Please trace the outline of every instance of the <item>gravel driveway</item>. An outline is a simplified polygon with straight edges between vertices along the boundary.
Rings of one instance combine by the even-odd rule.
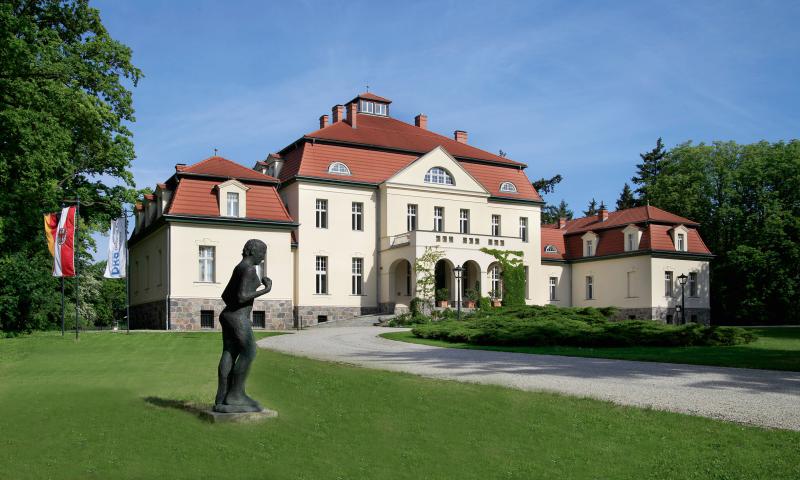
[[[659,363],[442,348],[383,339],[378,334],[397,330],[377,327],[312,328],[298,333],[264,338],[258,342],[260,347],[280,352],[322,360],[341,362],[379,369],[406,372],[428,377],[486,384],[495,384],[523,390],[549,391],[610,401],[619,404],[653,408],[769,427],[800,430],[800,373]]]

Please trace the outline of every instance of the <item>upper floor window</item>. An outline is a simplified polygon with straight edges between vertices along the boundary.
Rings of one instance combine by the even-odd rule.
[[[551,244],[549,244],[545,246],[544,251],[546,253],[553,253],[557,254],[559,252],[558,251],[557,247]]]
[[[509,193],[517,193],[517,189],[515,185],[511,182],[505,181],[507,182],[502,182],[500,186],[500,192]]]
[[[463,234],[469,234],[470,229],[469,224],[470,211],[467,209],[461,209],[459,219],[459,232]]]
[[[630,232],[627,236],[628,250],[631,251],[636,249],[635,244],[635,234],[631,233]]]
[[[328,172],[329,173],[343,175],[351,175],[350,169],[344,163],[340,162],[334,162],[329,165]]]
[[[407,231],[415,231],[417,228],[417,204],[407,204]]]
[[[519,221],[520,221],[519,227],[520,239],[524,242],[528,242],[528,219],[525,217],[520,217]]]
[[[227,192],[227,216],[238,217],[239,215],[239,193],[233,192]]]
[[[433,230],[440,232],[444,231],[444,207],[439,206],[435,206],[434,209]]]
[[[388,105],[384,103],[375,102],[361,99],[359,103],[359,112],[385,116],[388,115]]]
[[[328,228],[328,214],[328,205],[327,200],[323,199],[316,199],[316,228]]]
[[[677,233],[676,244],[676,249],[679,251],[686,251],[685,244],[685,234],[681,233]]]
[[[352,202],[352,211],[351,226],[352,230],[357,231],[363,231],[363,203],[357,202]]]
[[[199,246],[199,282],[215,282],[215,246]]]
[[[501,219],[500,215],[492,215],[491,218],[491,235],[494,236],[499,236],[501,235],[501,231],[500,224]]]
[[[425,174],[424,181],[427,183],[439,184],[444,185],[454,185],[454,181],[452,175],[448,171],[443,168],[439,167],[433,167]]]
[[[594,252],[593,248],[594,250],[593,240],[587,240],[586,243],[586,251],[585,256],[593,256]]]

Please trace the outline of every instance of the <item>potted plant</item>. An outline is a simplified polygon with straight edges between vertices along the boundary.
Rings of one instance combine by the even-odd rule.
[[[465,295],[465,308],[475,308],[478,301],[480,297],[480,292],[476,289],[471,288],[466,290]]]
[[[499,291],[492,290],[489,294],[491,298],[493,308],[494,307],[501,307],[502,305],[502,299]]]
[[[449,305],[449,290],[446,288],[441,288],[436,290],[435,294],[437,305],[442,308],[447,308]]]

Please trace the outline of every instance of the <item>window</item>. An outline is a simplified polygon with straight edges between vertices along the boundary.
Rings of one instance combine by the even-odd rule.
[[[328,256],[316,256],[315,266],[316,272],[316,285],[315,294],[328,294],[327,270],[327,266]]]
[[[557,299],[557,277],[549,277],[549,300],[552,301],[556,301]]]
[[[677,233],[676,247],[678,251],[686,251],[685,246],[685,235],[682,233]]]
[[[324,323],[328,321],[328,316],[326,315],[318,315],[317,318],[317,323]]]
[[[688,281],[689,285],[689,295],[693,297],[698,296],[698,281],[697,272],[690,272]]]
[[[528,218],[524,217],[520,217],[519,222],[520,220],[519,229],[520,235],[520,239],[524,242],[528,242]]]
[[[632,251],[637,249],[635,243],[635,234],[631,233],[628,233],[627,236],[628,247],[628,251]]]
[[[412,267],[409,261],[407,264],[406,285],[406,296],[411,296],[411,295],[412,287],[411,289],[412,281]]]
[[[664,296],[671,297],[673,294],[673,271],[665,271],[664,280]]]
[[[557,254],[559,252],[558,251],[557,247],[551,244],[547,244],[544,249],[545,253],[553,253]]]
[[[363,283],[363,258],[353,257],[352,262],[351,294],[356,295],[362,295],[363,289],[362,287]]]
[[[357,231],[363,231],[363,203],[357,202],[352,202],[352,213],[351,224],[352,230]]]
[[[329,165],[328,173],[342,175],[351,175],[349,168],[344,163],[340,162],[334,162]]]
[[[415,231],[417,228],[417,205],[413,204],[407,204],[407,231]]]
[[[460,233],[465,234],[469,234],[469,223],[470,211],[467,209],[461,209],[459,217],[459,229]]]
[[[235,217],[239,217],[239,193],[233,192],[227,192],[227,216]]]
[[[265,315],[265,311],[252,311],[252,327],[257,328],[265,328],[266,326]]]
[[[432,167],[426,174],[424,178],[425,183],[429,183],[445,185],[454,185],[454,181],[453,178],[448,171],[443,168],[439,167]]]
[[[201,310],[200,314],[201,328],[214,328],[214,310]]]
[[[215,246],[199,246],[199,282],[208,282],[213,283],[215,280]]]
[[[500,186],[500,192],[509,193],[517,193],[517,189],[515,185],[511,182],[502,182]]]
[[[627,272],[627,298],[636,298],[636,293],[635,289],[636,285],[636,272]]]
[[[502,298],[502,280],[500,266],[498,265],[494,265],[490,268],[491,290],[492,296],[495,298]]]
[[[586,255],[584,256],[593,256],[593,241],[591,240],[587,240],[586,243]]]
[[[443,224],[444,216],[444,207],[436,206],[434,208],[433,230],[440,232],[444,231],[444,222]]]
[[[585,278],[586,296],[586,300],[590,300],[594,299],[593,282],[593,276],[586,276]]]
[[[388,114],[388,105],[383,103],[374,102],[365,100],[361,100],[359,104],[359,112],[385,116]]]
[[[327,200],[321,199],[316,199],[316,228],[328,228],[328,205]]]
[[[491,218],[491,235],[494,236],[499,236],[501,235],[501,231],[500,224],[501,219],[500,215],[492,215]]]

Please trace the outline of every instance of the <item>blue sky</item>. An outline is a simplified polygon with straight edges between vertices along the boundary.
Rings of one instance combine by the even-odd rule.
[[[650,149],[660,135],[669,147],[688,140],[776,141],[798,137],[800,129],[800,28],[800,2],[643,2],[484,2],[190,1],[93,1],[112,36],[133,48],[134,62],[146,75],[134,92],[137,122],[132,126],[137,155],[132,168],[139,187],[150,186],[171,176],[175,163],[193,163],[211,155],[215,147],[225,157],[248,165],[318,127],[318,117],[365,88],[392,99],[392,116],[410,122],[417,113],[427,113],[430,129],[449,136],[456,128],[469,131],[469,143],[494,153],[502,148],[510,158],[527,163],[531,179],[562,173],[564,180],[546,201],[565,199],[578,214],[592,197],[613,205],[624,182],[630,179],[639,153]]]

